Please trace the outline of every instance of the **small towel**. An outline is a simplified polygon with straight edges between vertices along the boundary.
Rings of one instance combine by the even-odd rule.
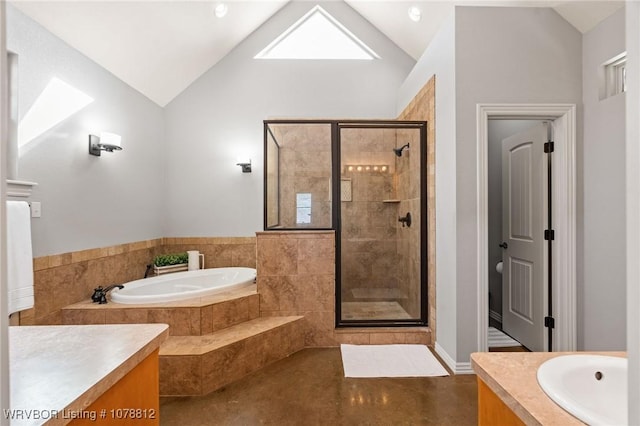
[[[8,304],[9,314],[34,307],[34,289],[33,266],[31,235],[30,209],[28,203],[23,201],[7,201],[7,267],[8,289]]]

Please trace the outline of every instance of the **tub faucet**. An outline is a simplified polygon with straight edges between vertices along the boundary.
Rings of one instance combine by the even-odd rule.
[[[107,300],[106,296],[108,292],[115,288],[123,289],[125,287],[122,285],[115,284],[104,288],[100,286],[94,289],[94,293],[91,297],[93,303],[106,304]]]

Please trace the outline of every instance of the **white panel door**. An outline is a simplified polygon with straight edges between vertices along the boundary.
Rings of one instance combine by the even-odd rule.
[[[502,204],[503,222],[502,226],[503,268],[502,282],[503,292],[503,330],[532,351],[545,351],[544,335],[544,302],[546,281],[544,259],[544,230],[546,206],[545,197],[546,180],[544,156],[544,146],[547,136],[547,124],[540,123],[527,130],[502,140]]]

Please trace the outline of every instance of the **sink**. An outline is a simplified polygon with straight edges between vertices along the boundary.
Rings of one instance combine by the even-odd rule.
[[[537,380],[544,392],[556,403],[565,410],[589,425],[627,425],[627,358],[596,355],[578,354],[554,357],[540,365],[537,371]]]

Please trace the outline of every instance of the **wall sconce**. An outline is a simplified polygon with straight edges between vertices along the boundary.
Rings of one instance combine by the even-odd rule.
[[[242,170],[243,173],[252,173],[251,160],[250,158],[238,158],[237,161],[236,165],[240,166]]]
[[[89,151],[90,155],[101,156],[101,151],[105,151],[112,152],[115,150],[122,150],[121,143],[121,136],[113,133],[105,132],[101,132],[100,137],[93,135],[89,134]]]

